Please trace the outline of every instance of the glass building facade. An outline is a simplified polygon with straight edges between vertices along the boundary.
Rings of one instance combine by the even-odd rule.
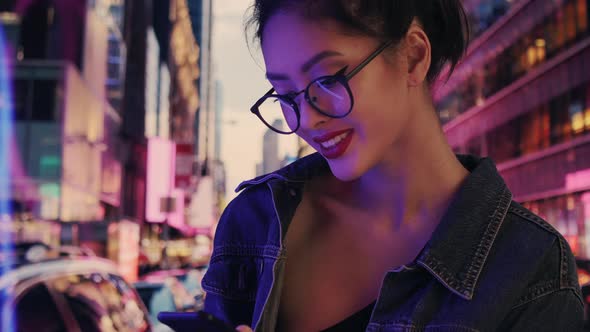
[[[433,92],[445,132],[453,149],[458,153],[466,153],[492,157],[513,194],[514,198],[555,226],[568,240],[576,256],[590,259],[590,0],[568,0],[558,1],[536,0],[505,1],[501,0],[464,1],[473,27],[474,36],[465,58],[448,81],[436,85]],[[482,17],[486,18],[483,23],[478,23]]]

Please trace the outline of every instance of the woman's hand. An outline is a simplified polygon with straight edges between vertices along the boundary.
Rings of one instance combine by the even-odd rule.
[[[241,332],[253,332],[253,330],[249,327],[245,325],[241,325],[236,328],[236,331]]]

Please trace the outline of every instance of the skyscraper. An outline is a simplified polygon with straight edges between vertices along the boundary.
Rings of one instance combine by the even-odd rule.
[[[200,48],[199,52],[198,63],[200,69],[200,73],[196,83],[200,98],[198,110],[194,121],[195,133],[195,150],[197,157],[201,163],[207,163],[212,160],[213,148],[215,136],[214,132],[215,116],[215,92],[214,81],[212,77],[213,65],[211,55],[212,19],[212,0],[192,0],[188,2],[189,14],[191,18],[193,33]],[[205,173],[210,165],[203,164]]]
[[[277,170],[281,168],[281,158],[279,158],[279,135],[275,132],[269,129],[268,128],[263,137],[263,151],[262,170],[262,174],[270,173]],[[283,120],[278,119],[273,122],[272,126],[275,128],[281,128],[283,125]]]
[[[121,141],[121,115],[119,105],[114,105],[121,97],[126,42],[121,31],[122,19],[116,15],[123,7],[123,1],[64,2],[60,1],[11,1],[0,6],[0,25],[9,25],[12,32],[9,42],[12,53],[0,55],[11,58],[11,65],[15,119],[15,167],[11,168],[10,186],[13,190],[11,199],[26,206],[29,216],[37,222],[43,238],[35,239],[55,244],[53,236],[57,233],[57,241],[64,243],[88,241],[100,256],[105,254],[107,221],[116,221],[121,212],[121,195],[122,160],[120,151]],[[58,232],[46,230],[42,223],[49,220],[58,222]]]

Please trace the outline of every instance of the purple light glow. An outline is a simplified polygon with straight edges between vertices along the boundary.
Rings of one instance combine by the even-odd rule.
[[[585,170],[575,172],[566,174],[566,183],[565,187],[569,190],[582,190],[590,188],[590,168]]]
[[[9,186],[11,158],[10,157],[11,147],[10,143],[13,136],[13,129],[12,125],[13,117],[12,92],[9,83],[9,66],[2,26],[0,24],[0,193],[4,193],[0,198],[0,258],[0,277],[10,271],[12,264],[12,245],[10,233],[11,214],[10,197],[10,184]],[[1,319],[0,324],[0,330],[7,332],[15,331],[15,324],[14,309],[12,305],[12,297],[9,291],[0,290]]]

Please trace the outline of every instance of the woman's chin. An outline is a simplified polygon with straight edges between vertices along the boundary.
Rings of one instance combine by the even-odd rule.
[[[350,163],[346,163],[335,161],[328,161],[332,174],[338,179],[342,181],[347,182],[355,180],[359,178],[362,174],[354,164]]]

